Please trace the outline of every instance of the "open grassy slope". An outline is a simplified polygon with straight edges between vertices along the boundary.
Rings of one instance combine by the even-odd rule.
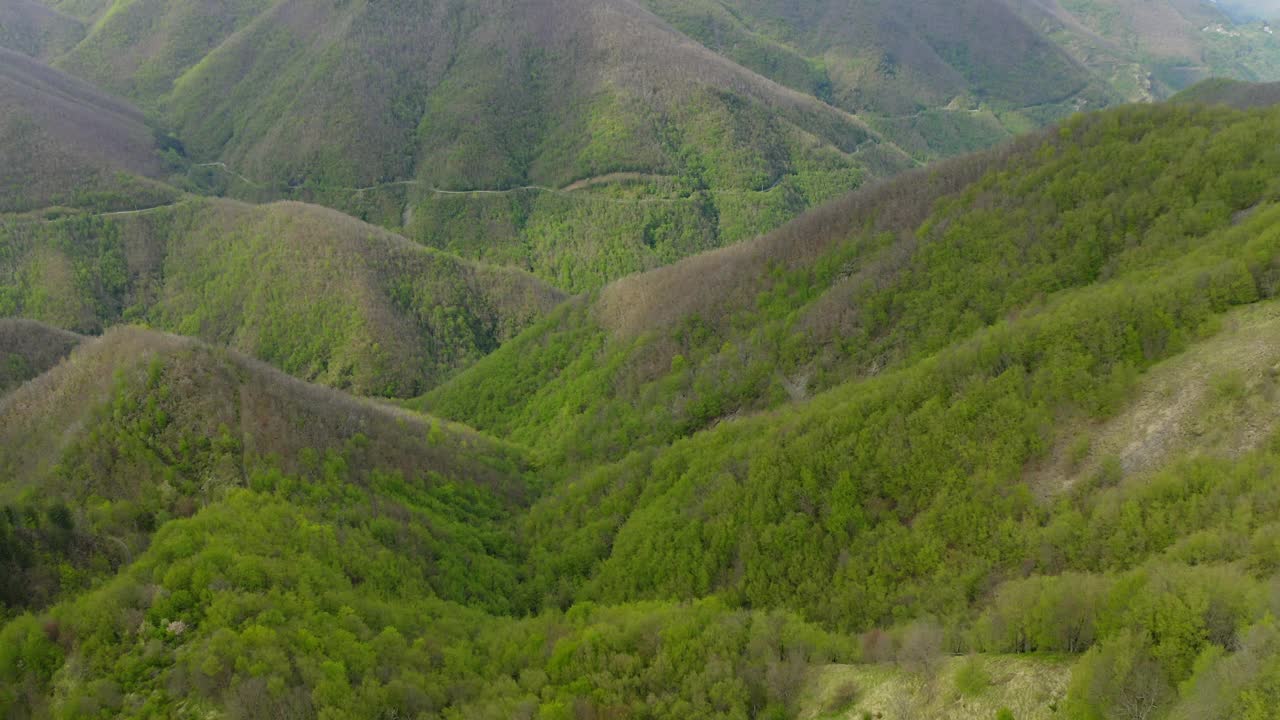
[[[237,349],[267,361],[299,377],[363,394],[416,395],[496,348],[560,302],[562,295],[523,272],[480,265],[429,249],[326,208],[295,203],[254,206],[226,200],[190,199],[152,211],[121,215],[76,215],[54,220],[16,218],[0,222],[0,316],[30,317],[72,330],[95,333],[120,321],[139,321]]]
[[[82,336],[33,321],[26,320],[0,319],[0,395],[48,370],[70,354],[71,350],[83,340]]]
[[[889,663],[827,666],[816,670],[806,686],[798,717],[802,720],[861,720],[867,715],[889,719],[926,718],[933,720],[996,720],[1001,709],[1008,710],[1017,720],[1050,720],[1057,717],[1057,708],[1065,698],[1070,678],[1070,665],[1062,659],[1009,656],[949,657],[925,674],[899,664]]]
[[[1028,481],[1034,491],[1050,497],[1105,472],[1146,473],[1164,466],[1173,458],[1186,455],[1234,458],[1258,448],[1280,428],[1280,407],[1276,393],[1280,367],[1280,304],[1261,303],[1227,315],[1215,336],[1151,368],[1119,411],[1102,422],[1065,423],[1054,432],[1051,449],[1042,461],[1029,468]]]
[[[82,81],[52,69],[25,55],[0,47],[0,212],[24,211],[55,205],[111,210],[144,207],[172,199],[177,192],[150,179],[165,176],[167,169],[161,158],[157,138],[136,108],[104,94]]]

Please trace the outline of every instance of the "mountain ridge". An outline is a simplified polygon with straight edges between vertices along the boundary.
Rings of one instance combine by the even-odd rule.
[[[1209,71],[1245,77],[1269,72],[1269,25],[1238,23],[1198,0],[1084,1],[656,0],[386,0],[50,0],[91,28],[73,51],[0,51],[0,88],[23,88],[31,103],[0,103],[0,126],[26,109],[77,108],[21,170],[50,185],[18,184],[0,215],[0,718],[415,718],[419,720],[849,720],[956,717],[1087,720],[1269,720],[1280,697],[1280,111],[1273,85],[1207,80],[1165,101],[1074,113],[1129,98],[1160,98]],[[115,165],[75,145],[100,127],[134,143]],[[147,109],[139,112],[42,63],[94,73]],[[141,160],[161,163],[152,180],[124,171]]]
[[[110,210],[135,203],[152,204],[174,197],[176,192],[158,182],[169,174],[160,156],[158,137],[139,110],[88,85],[17,52],[0,48],[0,138],[4,152],[0,181],[0,212],[21,212],[60,204]]]
[[[24,316],[85,332],[100,332],[111,325],[131,318],[240,349],[307,379],[372,395],[412,395],[480,357],[561,301],[563,295],[519,270],[487,267],[420,246],[329,209],[294,202],[255,206],[228,200],[192,198],[170,206],[94,216],[73,215],[64,219],[0,221],[0,236],[9,250],[0,267],[2,314]]]

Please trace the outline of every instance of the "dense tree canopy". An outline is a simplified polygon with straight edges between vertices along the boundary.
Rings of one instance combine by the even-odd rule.
[[[1048,657],[1062,689],[1052,712],[1077,719],[1268,718],[1280,693],[1280,483],[1280,343],[1280,112],[1185,105],[1128,108],[1082,117],[1011,147],[874,189],[733,251],[694,261],[573,299],[406,409],[308,385],[227,350],[135,328],[84,341],[29,324],[4,329],[33,347],[5,367],[21,384],[0,397],[0,707],[7,717],[773,718],[869,711],[874,695],[844,684],[814,700],[821,666],[887,662],[916,689],[896,696],[884,717],[912,717],[933,703],[997,697],[991,663],[996,656]],[[121,299],[140,291],[127,250],[95,219],[12,232],[0,249],[38,246],[31,233],[55,233],[90,320],[121,312]],[[322,299],[316,313],[255,314],[259,354],[291,372],[342,334],[305,334],[313,345],[271,345],[332,319]],[[216,283],[188,277],[189,297],[143,307],[142,318],[201,317],[203,306],[240,310]],[[55,309],[57,300],[33,281],[50,258],[28,251],[1,301]],[[387,287],[397,308],[441,287],[391,273]],[[435,334],[458,328],[446,318],[423,320]],[[653,289],[690,285],[680,303]],[[229,254],[247,274],[251,248]]]

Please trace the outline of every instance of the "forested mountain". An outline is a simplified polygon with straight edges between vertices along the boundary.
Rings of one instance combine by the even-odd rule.
[[[119,214],[0,220],[0,315],[32,318],[80,332],[97,333],[120,322],[139,322],[239,349],[301,378],[364,394],[391,396],[416,395],[495,349],[562,301],[562,294],[522,271],[481,265],[423,247],[329,209],[294,202],[257,206],[230,201],[189,197],[152,210]]]
[[[80,81],[50,68],[22,54],[0,47],[0,213],[20,212],[58,205],[98,210],[113,210],[154,205],[172,200],[177,193],[151,179],[165,176],[167,168],[161,154],[162,144],[139,110]]]
[[[84,24],[77,19],[59,12],[37,0],[10,0],[0,6],[0,46],[32,56],[40,56],[58,54],[67,50],[83,39],[85,32]]]
[[[691,41],[630,0],[599,2],[492,2],[464,3],[267,2],[224,4],[150,2],[120,4],[98,22],[84,40],[54,63],[151,108],[175,129],[194,158],[228,164],[221,177],[246,198],[289,197],[323,202],[406,232],[415,239],[470,255],[525,267],[573,291],[774,227],[802,209],[856,186],[866,175],[892,173],[912,161],[853,116],[752,73]],[[446,194],[437,191],[513,190],[527,186],[538,188],[495,194]]]
[[[1250,81],[1274,81],[1280,71],[1280,48],[1268,23],[1251,17],[1238,17],[1216,2],[1201,0],[1170,0],[1162,3],[1142,0],[1026,0],[1009,4],[1129,101],[1165,98],[1187,86],[1210,77],[1229,77]]]
[[[47,371],[68,355],[83,338],[73,333],[28,320],[5,319],[0,319],[0,393],[4,393]]]
[[[294,202],[255,205],[188,194],[170,182],[200,193],[209,189],[189,177],[191,166],[179,141],[155,129],[137,109],[26,56],[0,48],[0,318],[25,317],[77,332],[98,333],[119,322],[143,322],[239,349],[302,378],[364,394],[407,397],[418,395],[496,348],[561,302],[563,294],[523,271],[471,261],[421,245],[328,208]]]
[[[1267,718],[1279,698],[1275,592],[1280,343],[1280,108],[1232,109],[1208,87],[1172,103],[1090,113],[1001,148],[908,173],[810,213],[769,235],[623,280],[574,299],[403,410],[307,385],[226,350],[140,329],[114,330],[87,342],[29,322],[0,326],[36,377],[0,398],[0,535],[6,623],[0,631],[0,706],[9,717],[774,717]],[[217,292],[181,275],[203,251],[182,246],[220,215],[256,228],[329,210],[191,199],[158,214],[37,220],[13,237],[61,236],[70,222],[124,223],[87,234],[132,243],[163,235],[164,281],[217,308]],[[273,244],[239,241],[271,277]],[[160,290],[146,317],[163,319],[181,305]],[[219,270],[233,287],[252,286],[230,264]],[[407,257],[435,257],[398,239]],[[99,264],[71,274],[101,278]]]
[[[0,400],[0,564],[0,598],[7,622],[0,631],[0,711],[6,716],[282,717],[392,715],[427,718],[447,709],[465,716],[511,717],[537,711],[541,692],[550,711],[574,708],[580,678],[596,664],[594,647],[634,653],[633,686],[615,694],[619,708],[639,702],[667,716],[696,711],[680,682],[692,673],[721,688],[716,705],[739,710],[795,702],[807,660],[848,652],[848,645],[785,614],[735,611],[713,601],[691,606],[651,604],[516,619],[528,602],[518,586],[524,552],[513,518],[527,506],[537,485],[525,452],[444,422],[306,385],[244,358],[188,339],[123,328],[85,343],[58,367]],[[556,659],[546,657],[550,637],[560,644]],[[24,609],[48,613],[44,619],[12,614]],[[653,632],[671,633],[661,646],[652,643]],[[18,330],[38,335],[49,331],[30,325]]]
[[[1280,695],[1280,91],[1280,48],[1263,19],[1196,0],[216,0],[0,0],[0,718],[767,719],[1261,720],[1275,717]]]
[[[56,66],[138,103],[178,137],[199,165],[197,184],[251,200],[294,199],[332,206],[426,244],[483,261],[523,267],[567,292],[595,289],[616,278],[752,237],[865,182],[928,161],[985,147],[1074,113],[1127,100],[1159,98],[1212,73],[1252,80],[1280,78],[1280,44],[1257,23],[1241,24],[1199,0],[1073,3],[992,0],[873,2],[867,0],[675,2],[665,0],[408,2],[101,0],[49,3],[61,18],[75,16],[83,26],[79,43],[26,42]]]

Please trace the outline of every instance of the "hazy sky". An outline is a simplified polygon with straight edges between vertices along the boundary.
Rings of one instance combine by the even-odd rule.
[[[1243,8],[1258,15],[1270,18],[1280,18],[1280,0],[1221,0],[1221,4],[1225,6],[1232,7]]]

